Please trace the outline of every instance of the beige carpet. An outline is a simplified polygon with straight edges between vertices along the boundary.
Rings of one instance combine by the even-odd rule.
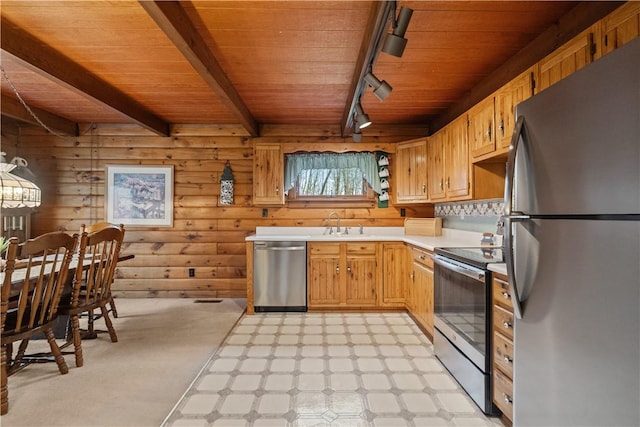
[[[113,320],[119,339],[119,343],[111,343],[107,333],[99,334],[98,340],[87,340],[83,342],[85,365],[76,369],[73,355],[65,356],[70,372],[66,375],[60,375],[54,363],[31,365],[9,378],[9,413],[0,419],[2,427],[21,426],[159,426],[243,313],[246,305],[245,299],[224,299],[219,303],[198,303],[190,299],[121,299],[116,300],[119,318]],[[42,342],[31,342],[29,351],[42,349]],[[95,325],[101,330],[104,326],[104,321],[98,320]]]

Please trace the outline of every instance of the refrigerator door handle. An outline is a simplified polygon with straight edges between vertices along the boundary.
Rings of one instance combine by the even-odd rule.
[[[507,269],[508,279],[514,311],[514,315],[516,319],[522,319],[522,306],[516,280],[515,267],[515,258],[513,240],[513,222],[529,220],[529,216],[523,214],[512,210],[512,205],[515,186],[515,177],[516,155],[521,138],[526,145],[527,134],[524,120],[524,116],[520,115],[517,119],[511,141],[510,150],[507,163],[505,186],[505,214],[502,218],[502,223],[504,227],[504,240],[505,258]]]
[[[515,258],[513,248],[513,231],[512,226],[515,222],[524,221],[530,218],[526,215],[516,215],[512,216],[504,216],[503,219],[505,225],[504,246],[504,252],[509,286],[515,319],[522,319],[522,306],[516,281],[515,266]]]
[[[512,215],[512,206],[514,187],[516,151],[517,151],[521,135],[526,139],[526,128],[524,125],[524,116],[519,116],[515,125],[513,135],[511,140],[509,156],[508,155],[505,185],[505,215]]]

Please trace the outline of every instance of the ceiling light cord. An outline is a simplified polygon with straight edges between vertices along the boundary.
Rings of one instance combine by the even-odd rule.
[[[1,71],[3,76],[18,99],[19,101],[38,124],[50,133],[60,138],[64,138],[64,136],[55,132],[49,127],[41,121],[39,117],[34,113],[24,100],[13,83],[9,78],[4,68],[0,66]]]

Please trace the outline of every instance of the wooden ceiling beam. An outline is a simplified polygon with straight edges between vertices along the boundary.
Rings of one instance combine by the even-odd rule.
[[[165,136],[169,136],[169,124],[155,115],[124,93],[90,72],[80,65],[55,50],[42,41],[32,36],[2,17],[1,30],[2,50],[13,56],[30,69],[45,77],[56,81],[74,92],[114,109],[142,126],[149,129],[158,134]]]
[[[430,135],[455,119],[498,89],[552,52],[607,15],[625,3],[616,1],[592,2],[581,2],[549,28],[537,37],[520,51],[500,66],[470,90],[462,100],[456,103],[443,114],[432,121],[429,126]]]
[[[176,46],[207,84],[211,88],[221,97],[222,101],[236,116],[251,136],[259,136],[259,130],[257,122],[240,96],[217,60],[206,44],[205,40],[191,20],[184,8],[184,2],[178,1],[152,1],[140,0],[139,2],[149,15]]]
[[[29,107],[33,112],[48,128],[66,135],[73,136],[79,136],[79,128],[78,124],[45,110],[30,106]],[[3,96],[1,103],[1,115],[26,123],[39,126],[42,126],[26,109],[19,101],[7,96]]]
[[[385,30],[387,22],[389,18],[389,13],[392,13],[393,5],[391,1],[373,1],[370,13],[356,64],[356,66],[349,91],[349,97],[346,101],[345,107],[342,116],[341,125],[342,135],[347,136],[352,132],[353,122],[353,114],[357,102],[366,88],[363,78],[374,61],[378,53],[381,40],[381,35]]]

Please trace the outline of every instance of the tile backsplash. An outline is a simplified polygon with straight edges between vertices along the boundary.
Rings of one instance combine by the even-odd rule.
[[[504,210],[504,199],[488,199],[486,200],[479,200],[459,202],[440,203],[435,205],[435,216],[443,217],[443,227],[470,231],[495,233],[497,223]]]

